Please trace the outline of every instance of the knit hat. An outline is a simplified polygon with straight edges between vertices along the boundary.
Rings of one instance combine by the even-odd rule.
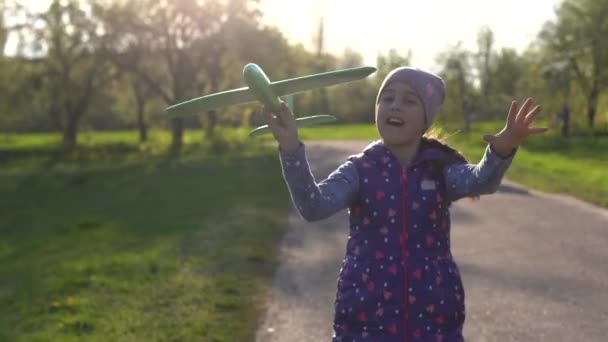
[[[376,104],[378,104],[382,92],[389,83],[397,81],[403,82],[411,86],[421,100],[425,111],[426,121],[426,129],[430,127],[437,113],[445,98],[445,83],[440,77],[428,71],[413,67],[400,67],[393,70],[387,75],[379,89],[376,100]]]

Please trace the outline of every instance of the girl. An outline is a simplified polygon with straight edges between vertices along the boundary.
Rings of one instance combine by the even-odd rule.
[[[360,154],[352,156],[324,180],[317,184],[308,166],[304,144],[299,141],[294,118],[285,104],[281,113],[270,113],[264,110],[266,120],[278,144],[283,174],[293,201],[301,216],[308,221],[323,219],[344,208],[349,208],[350,232],[338,279],[335,306],[333,341],[463,341],[463,325],[465,318],[464,293],[459,271],[450,251],[450,227],[449,204],[457,199],[495,193],[519,145],[530,134],[543,133],[547,128],[528,128],[540,109],[539,105],[532,108],[533,99],[528,99],[517,113],[517,102],[512,102],[504,129],[499,134],[483,136],[489,144],[481,161],[476,165],[469,164],[458,152],[436,140],[425,136],[445,97],[445,83],[436,75],[418,68],[400,67],[389,73],[380,87],[376,101],[375,124],[382,139],[372,143]]]

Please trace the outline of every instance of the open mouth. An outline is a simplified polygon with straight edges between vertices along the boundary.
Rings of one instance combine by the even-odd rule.
[[[389,125],[399,127],[404,125],[404,121],[402,119],[394,117],[389,117],[386,119],[386,123]]]

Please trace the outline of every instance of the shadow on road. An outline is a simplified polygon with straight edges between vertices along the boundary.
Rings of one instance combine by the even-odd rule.
[[[526,195],[530,195],[530,193],[525,189],[515,187],[510,185],[502,184],[498,187],[498,192],[510,194]]]

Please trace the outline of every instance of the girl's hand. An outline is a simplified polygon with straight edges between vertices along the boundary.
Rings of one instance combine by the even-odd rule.
[[[524,141],[529,135],[547,132],[548,128],[533,128],[529,127],[535,117],[540,112],[541,108],[538,104],[530,110],[533,100],[529,97],[520,109],[516,114],[517,106],[517,102],[513,101],[509,110],[506,125],[501,132],[495,135],[484,135],[484,140],[492,145],[492,148],[500,155],[504,157],[508,155]]]
[[[276,114],[270,112],[270,110],[264,106],[263,109],[263,113],[266,121],[273,135],[279,144],[280,147],[283,151],[288,152],[294,151],[299,145],[298,133],[295,119],[286,103],[281,102],[282,109],[281,113]]]

